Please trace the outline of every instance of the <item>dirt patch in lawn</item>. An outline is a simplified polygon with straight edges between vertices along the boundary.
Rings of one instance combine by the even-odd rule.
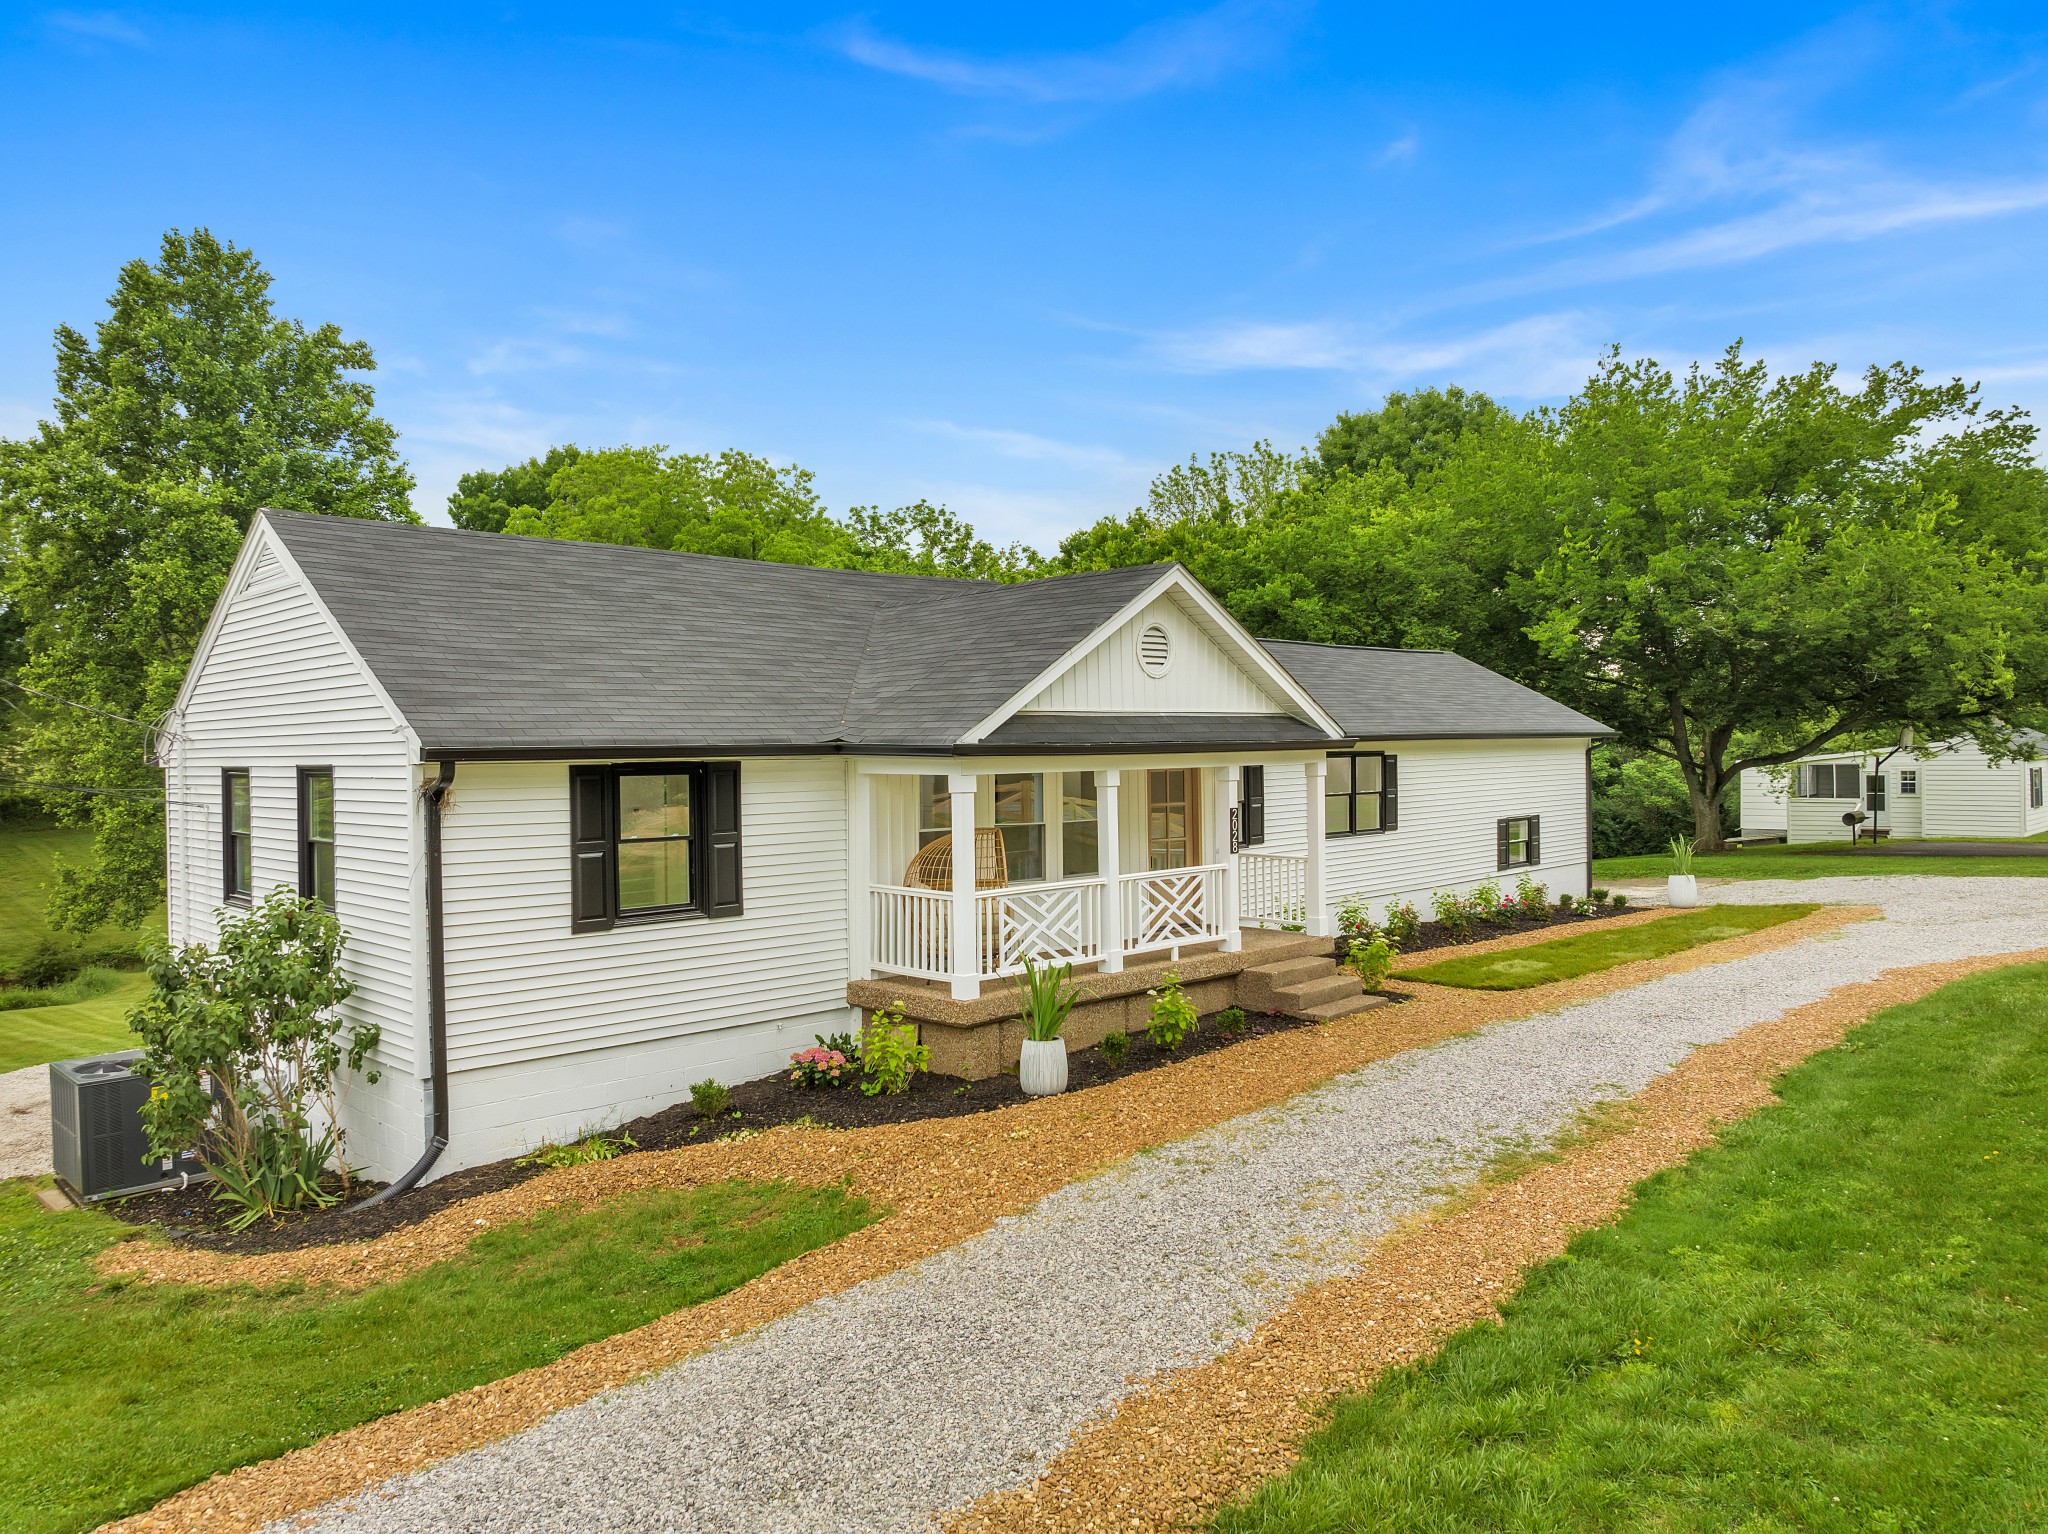
[[[1365,1388],[1387,1370],[1429,1355],[1457,1330],[1495,1315],[1533,1266],[1560,1255],[1576,1234],[1619,1217],[1638,1183],[1712,1143],[1720,1126],[1774,1102],[1776,1078],[1877,1013],[1984,970],[2048,960],[2048,949],[1891,970],[1697,1051],[1559,1157],[1507,1180],[1485,1183],[1463,1200],[1379,1244],[1359,1271],[1308,1289],[1259,1328],[1250,1340],[1210,1363],[1177,1373],[1126,1399],[1111,1415],[1084,1429],[1031,1486],[983,1499],[945,1522],[946,1534],[1157,1534],[1204,1525],[1219,1507],[1290,1467],[1330,1399]]]
[[[1411,1003],[1240,1043],[1087,1090],[961,1117],[839,1131],[790,1128],[545,1172],[514,1187],[471,1199],[403,1229],[362,1243],[236,1257],[142,1241],[125,1242],[101,1254],[101,1270],[147,1281],[365,1286],[459,1255],[476,1233],[562,1203],[585,1205],[640,1188],[697,1186],[730,1178],[843,1184],[892,1213],[833,1245],[812,1251],[721,1297],[571,1352],[552,1363],[368,1423],[265,1462],[226,1472],[108,1528],[127,1534],[238,1534],[520,1431],[556,1412],[859,1283],[891,1273],[975,1235],[1060,1187],[1145,1149],[1289,1098],[1348,1070],[1484,1026],[1698,967],[1790,945],[1879,914],[1874,908],[1832,908],[1763,932],[1554,985],[1506,994],[1418,987]],[[1499,940],[1503,946],[1543,939],[1538,932]]]

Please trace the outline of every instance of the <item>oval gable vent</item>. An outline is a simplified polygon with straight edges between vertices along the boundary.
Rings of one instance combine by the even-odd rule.
[[[1161,625],[1155,622],[1143,628],[1138,640],[1138,654],[1141,667],[1149,676],[1160,677],[1166,673],[1171,659],[1171,640],[1168,631]]]

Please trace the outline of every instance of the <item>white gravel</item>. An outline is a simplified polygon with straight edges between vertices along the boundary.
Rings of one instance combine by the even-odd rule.
[[[41,1175],[51,1170],[52,1153],[49,1126],[48,1065],[38,1065],[0,1075],[0,1179]]]
[[[1694,1048],[1891,967],[2048,946],[2048,883],[2031,879],[1914,877],[1722,886],[1717,903],[1817,900],[1885,905],[1887,918],[1781,951],[1696,970],[1377,1063],[1272,1110],[1247,1116],[1055,1193],[1026,1213],[904,1272],[828,1299],[654,1377],[569,1409],[525,1432],[321,1510],[316,1529],[391,1534],[543,1528],[560,1531],[877,1531],[914,1529],[986,1491],[1028,1482],[1084,1422],[1109,1410],[1140,1376],[1216,1356],[1306,1284],[1352,1265],[1361,1245],[1471,1176],[1502,1147],[1548,1140],[1599,1099],[1635,1092]]]

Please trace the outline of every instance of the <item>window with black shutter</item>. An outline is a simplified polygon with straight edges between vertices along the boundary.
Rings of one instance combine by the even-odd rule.
[[[1497,821],[1497,869],[1506,870],[1535,866],[1540,863],[1540,817],[1514,817]]]
[[[1334,836],[1391,831],[1398,828],[1398,758],[1383,752],[1337,752],[1329,755],[1325,783],[1325,833]]]
[[[622,924],[690,917],[722,918],[741,914],[740,784],[738,763],[661,763],[574,767],[570,769],[572,931],[601,931]]]
[[[1265,800],[1263,765],[1247,765],[1241,768],[1238,828],[1238,846],[1255,846],[1263,844],[1265,837]]]

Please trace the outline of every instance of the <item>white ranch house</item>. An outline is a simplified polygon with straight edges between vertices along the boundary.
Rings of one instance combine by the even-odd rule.
[[[1028,955],[1071,959],[1091,989],[1069,1037],[1092,1043],[1177,964],[1206,1009],[1232,1000],[1330,1016],[1365,1000],[1327,963],[1335,908],[1348,895],[1376,903],[1531,875],[1555,894],[1587,890],[1588,750],[1603,726],[1453,655],[1256,641],[1180,566],[1127,569],[1007,585],[817,569],[267,511],[253,525],[164,732],[171,939],[208,942],[221,912],[282,885],[327,899],[346,926],[354,1011],[381,1026],[378,1084],[356,1083],[344,1109],[352,1157],[375,1176],[436,1175],[670,1105],[707,1075],[734,1081],[770,1074],[816,1034],[856,1027],[862,1008],[903,997],[943,1070],[980,1076],[1015,1062],[1015,974]]]
[[[1844,814],[1859,811],[1866,817],[1856,831],[1866,838],[1875,830],[1900,839],[1949,838],[2017,839],[2048,831],[2048,791],[2042,760],[1991,761],[1973,741],[1965,741],[1907,750],[1833,753],[1810,758],[1780,773],[1749,769],[1739,779],[1743,836],[1778,831],[1792,844],[1852,839]],[[2048,742],[2035,737],[2037,749]]]

